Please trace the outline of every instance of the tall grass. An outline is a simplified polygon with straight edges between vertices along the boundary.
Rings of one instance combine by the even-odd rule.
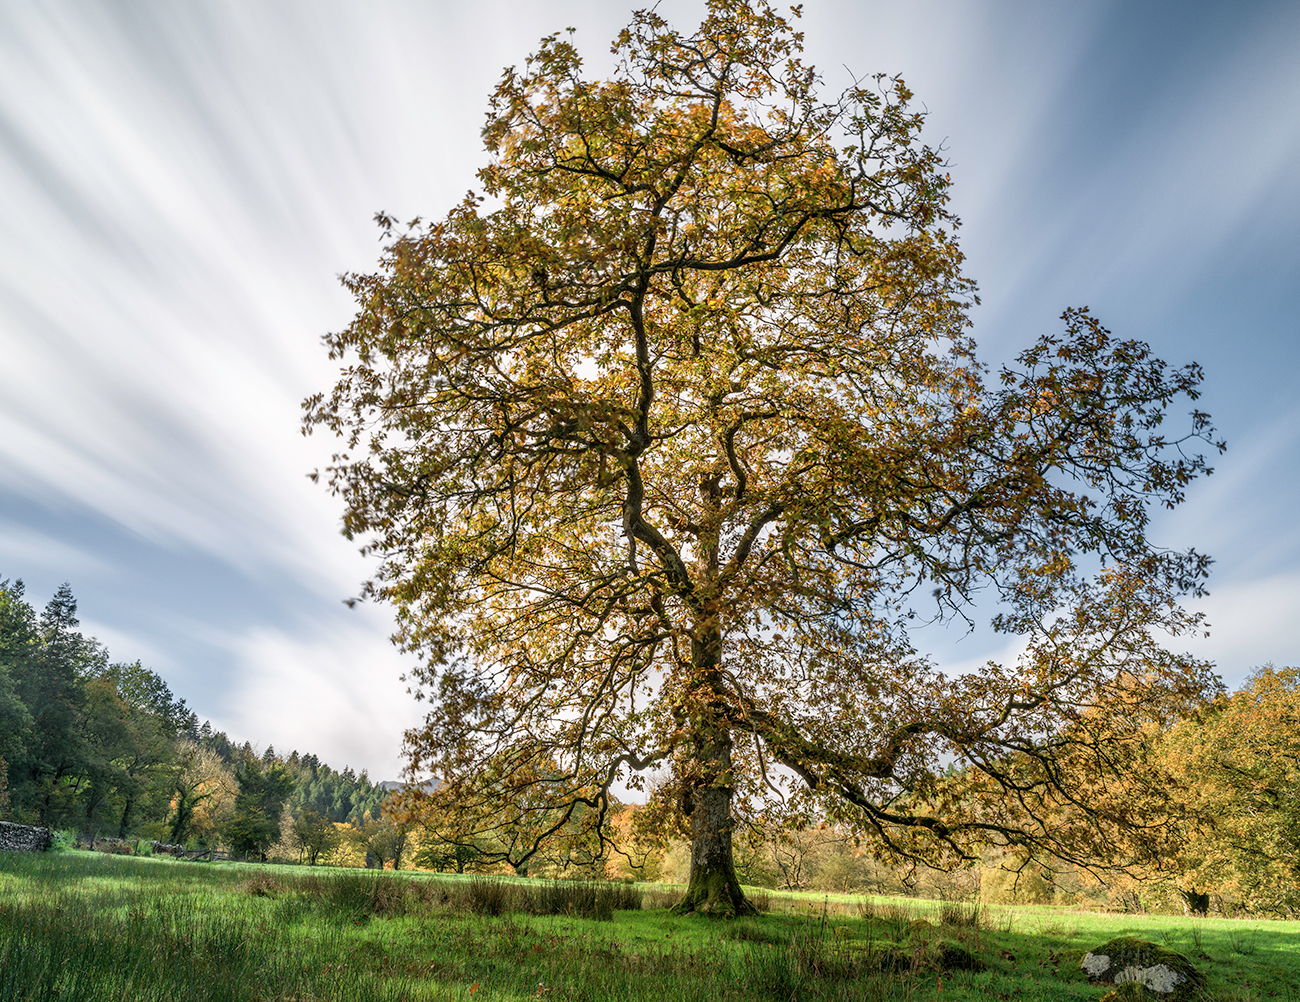
[[[423,914],[438,909],[494,917],[515,913],[535,915],[562,915],[609,921],[616,910],[640,910],[643,906],[643,892],[634,885],[568,881],[528,884],[486,876],[475,876],[460,884],[403,879],[390,874],[359,872],[338,872],[326,876],[314,875],[303,877],[257,873],[238,884],[238,889],[253,896],[274,898],[293,896],[323,904],[337,917],[354,921],[377,917],[387,918]]]
[[[530,890],[532,894],[524,909],[536,915],[573,915],[607,921],[612,920],[614,910],[640,910],[642,906],[642,891],[633,885],[601,883],[583,883],[555,881]]]
[[[360,871],[327,873],[225,864],[197,864],[73,852],[52,856],[0,855],[0,1002],[276,1000],[283,1002],[541,999],[599,1002],[670,999],[686,1002],[841,1002],[888,999],[969,1002],[1012,997],[1054,1002],[1096,997],[1077,967],[1083,951],[1118,934],[1196,933],[1214,959],[1216,999],[1300,998],[1290,952],[1300,926],[1279,929],[1201,918],[1194,924],[1075,914],[1051,934],[1003,929],[981,909],[919,902],[878,902],[862,916],[844,914],[854,901],[829,902],[815,913],[777,911],[732,922],[668,917],[653,892],[622,884],[549,883],[495,878],[446,878]],[[1030,911],[1029,927],[1049,914]]]
[[[265,999],[357,1002],[490,997],[613,1000],[670,997],[688,1000],[844,999],[873,997],[863,985],[879,978],[881,964],[871,951],[836,938],[825,922],[787,916],[771,918],[780,927],[772,942],[717,939],[727,927],[707,922],[686,928],[702,933],[695,944],[642,936],[634,950],[627,947],[628,929],[595,941],[571,923],[595,920],[587,929],[609,925],[616,912],[642,913],[642,889],[624,884],[513,881],[491,878],[443,880],[364,872],[302,875],[291,871],[72,853],[53,857],[0,857],[0,1002],[121,1002],[248,1002]]]
[[[940,925],[952,927],[977,930],[983,926],[987,925],[988,911],[987,906],[949,901],[942,901],[938,907],[937,918]]]

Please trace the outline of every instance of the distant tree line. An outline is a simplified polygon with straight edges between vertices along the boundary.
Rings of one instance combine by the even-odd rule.
[[[69,585],[63,584],[39,613],[26,599],[22,580],[0,579],[0,818],[121,838],[138,837],[203,848],[222,843],[241,855],[261,856],[304,826],[360,826],[380,816],[387,791],[350,768],[336,771],[313,754],[280,756],[270,746],[260,755],[247,740],[240,745],[199,718],[158,675],[138,662],[113,662],[103,643],[78,631],[77,604]]]
[[[392,796],[363,772],[333,769],[314,754],[259,752],[200,720],[158,675],[139,664],[113,662],[102,643],[77,631],[76,600],[64,584],[40,613],[25,599],[22,581],[0,580],[0,818],[125,838],[147,838],[199,848],[225,846],[241,856],[340,865],[415,866],[444,871],[682,881],[689,867],[689,834],[655,806],[619,805],[597,826],[584,817],[532,812],[533,825],[559,825],[560,837],[521,862],[516,847],[536,841],[519,816],[487,801],[450,813],[437,810],[427,787]],[[777,815],[778,805],[755,803],[734,831],[736,867],[743,883],[777,888],[983,897],[989,900],[1099,904],[1135,909],[1177,907],[1180,900],[1225,911],[1300,915],[1300,669],[1267,665],[1254,672],[1242,686],[1176,715],[1143,723],[1144,740],[1123,767],[1132,784],[1116,783],[1079,809],[1112,809],[1158,788],[1172,822],[1156,854],[1133,853],[1134,864],[1117,873],[1036,858],[1014,847],[991,847],[977,866],[948,876],[881,857],[864,834],[813,816],[796,825]],[[960,796],[969,777],[954,763],[943,795]],[[592,838],[574,851],[573,831],[591,831]],[[540,773],[535,796],[545,799],[549,777]]]

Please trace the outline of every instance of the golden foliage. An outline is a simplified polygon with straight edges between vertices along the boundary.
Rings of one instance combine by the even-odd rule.
[[[1239,691],[1219,698],[1214,703],[1172,727],[1161,742],[1162,761],[1183,792],[1184,827],[1175,860],[1186,888],[1211,889],[1251,910],[1293,915],[1300,912],[1300,668],[1268,665],[1256,670]]]
[[[606,81],[586,79],[576,47],[558,34],[500,80],[487,118],[482,188],[436,222],[380,220],[390,239],[377,274],[348,276],[358,316],[326,343],[344,367],[334,390],[307,399],[305,429],[326,428],[345,443],[326,476],[345,504],[344,530],[383,560],[367,592],[396,606],[401,644],[425,657],[415,676],[433,702],[425,725],[408,736],[413,775],[429,769],[443,781],[430,798],[463,839],[490,834],[498,857],[519,865],[557,841],[590,855],[607,839],[613,783],[641,784],[649,768],[669,769],[671,802],[693,839],[692,887],[731,887],[729,908],[743,909],[730,857],[733,825],[783,795],[790,822],[822,816],[869,830],[883,850],[940,863],[972,858],[985,839],[1079,855],[1134,818],[1087,807],[1114,772],[1113,746],[1136,739],[1135,723],[1197,698],[1213,682],[1205,666],[1163,653],[1150,632],[1195,629],[1174,598],[1201,585],[1206,558],[1154,549],[1144,537],[1149,503],[1175,504],[1206,463],[1191,447],[1212,433],[1199,411],[1185,435],[1168,439],[1159,427],[1172,401],[1197,395],[1198,368],[1170,370],[1139,342],[1116,340],[1083,309],[988,382],[966,331],[975,286],[963,274],[942,158],[918,140],[922,122],[902,81],[874,76],[825,101],[790,23],[760,0],[711,0],[705,22],[689,37],[642,11],[614,45],[619,69]],[[909,646],[908,617],[964,617],[982,590],[999,600],[996,628],[1025,638],[1027,652],[1016,662],[948,679]],[[1084,808],[1064,834],[1053,827],[1065,804]],[[970,783],[945,775],[954,759]]]

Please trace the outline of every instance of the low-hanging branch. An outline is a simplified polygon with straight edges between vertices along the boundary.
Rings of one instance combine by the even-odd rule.
[[[423,658],[414,678],[431,699],[427,722],[407,735],[412,769],[444,780],[419,808],[462,842],[493,831],[499,858],[524,863],[541,851],[599,853],[615,787],[642,785],[651,766],[669,773],[657,796],[692,839],[692,876],[683,909],[735,914],[748,910],[730,856],[733,827],[778,793],[796,816],[822,816],[857,826],[885,851],[940,866],[970,860],[989,839],[1071,859],[1110,843],[1125,863],[1159,822],[1160,798],[1117,807],[1116,778],[1144,754],[1143,722],[1191,707],[1217,686],[1207,665],[1166,653],[1151,637],[1198,628],[1177,599],[1202,590],[1209,559],[1160,549],[1147,540],[1149,506],[1180,504],[1190,481],[1210,470],[1196,446],[1220,447],[1203,412],[1177,435],[1162,428],[1176,401],[1197,399],[1200,368],[1169,369],[1142,342],[1118,340],[1081,308],[994,375],[976,360],[968,328],[975,286],[963,273],[945,163],[918,139],[923,123],[901,81],[874,76],[825,101],[790,22],[760,0],[710,0],[706,21],[689,37],[643,11],[614,44],[619,67],[607,81],[588,81],[572,42],[552,35],[521,69],[507,69],[491,100],[481,187],[441,219],[400,231],[380,213],[389,242],[377,273],[346,278],[359,309],[350,327],[326,338],[331,357],[346,364],[334,389],[306,400],[305,430],[325,429],[346,443],[325,476],[345,505],[344,530],[382,560],[366,592],[397,606],[399,643]],[[914,618],[972,623],[983,595],[996,600],[992,626],[1021,639],[1021,658],[947,680],[913,651],[906,630]]]

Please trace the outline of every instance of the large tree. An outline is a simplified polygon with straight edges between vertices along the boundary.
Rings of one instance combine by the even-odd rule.
[[[902,81],[876,76],[824,101],[789,23],[759,0],[712,0],[701,28],[685,37],[650,10],[618,37],[608,80],[589,80],[569,39],[551,35],[523,68],[505,71],[487,116],[482,187],[441,219],[400,229],[380,214],[390,238],[379,272],[346,279],[359,304],[353,324],[325,340],[344,368],[336,387],[305,402],[307,431],[321,426],[345,440],[326,477],[345,502],[345,531],[383,559],[369,592],[396,604],[401,644],[424,655],[418,679],[433,701],[425,726],[408,735],[413,771],[431,769],[445,781],[431,797],[465,817],[500,818],[503,801],[540,820],[516,863],[547,837],[587,839],[603,825],[612,786],[660,768],[691,838],[693,864],[683,910],[730,914],[748,910],[731,859],[732,826],[749,806],[784,795],[790,812],[851,822],[891,851],[933,861],[969,858],[984,839],[1078,856],[1112,825],[1134,825],[1132,813],[1092,805],[1127,724],[1212,684],[1205,667],[1163,653],[1150,631],[1193,627],[1174,599],[1201,586],[1208,562],[1198,554],[1161,551],[1146,540],[1148,505],[1175,503],[1205,464],[1193,446],[1210,436],[1207,416],[1194,412],[1185,435],[1166,438],[1159,425],[1176,397],[1196,397],[1197,367],[1169,370],[1140,343],[1114,340],[1086,311],[1067,311],[1063,335],[1046,336],[990,381],[966,332],[974,285],[963,276],[942,157],[919,141],[922,122]],[[998,629],[1024,638],[1020,661],[954,679],[937,672],[908,644],[907,619],[968,617],[981,590]]]
[[[1212,889],[1252,910],[1293,916],[1300,913],[1300,668],[1266,665],[1253,672],[1239,691],[1221,698],[1162,734],[1159,749],[1165,768],[1179,780],[1184,799],[1182,836],[1169,849],[1169,869],[1179,870],[1184,893]]]
[[[269,747],[262,760],[252,755],[240,763],[234,774],[238,789],[231,816],[225,821],[223,833],[234,853],[249,857],[256,855],[265,860],[266,850],[281,839],[281,818],[284,804],[294,790],[294,780],[282,763],[275,759]]]
[[[80,811],[78,800],[87,787],[97,753],[94,731],[88,725],[85,679],[106,670],[108,654],[102,643],[77,631],[77,603],[67,582],[60,586],[33,625],[29,617],[20,616],[3,624],[7,636],[2,646],[19,654],[11,666],[17,694],[32,716],[32,735],[23,754],[9,765],[15,814],[49,825],[76,825]],[[10,594],[21,606],[20,591]]]

